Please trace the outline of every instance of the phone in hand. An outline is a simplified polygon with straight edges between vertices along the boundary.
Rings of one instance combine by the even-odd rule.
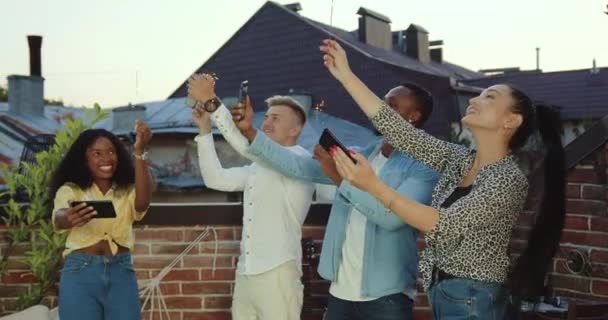
[[[239,106],[238,108],[243,110],[243,112],[241,112],[240,116],[237,120],[237,121],[241,121],[244,117],[244,106],[246,97],[248,94],[249,83],[248,80],[243,80],[245,81],[242,81],[239,88],[238,99],[237,105]]]
[[[245,80],[241,82],[239,89],[238,99],[238,103],[243,103],[245,102],[245,98],[248,94],[248,90],[249,86],[248,80]]]
[[[328,152],[329,152],[332,146],[336,146],[343,150],[346,155],[356,164],[358,162],[352,156],[349,151],[335,136],[327,127],[323,131],[321,136],[319,140],[319,145]]]
[[[116,218],[116,213],[112,201],[108,200],[90,200],[86,201],[72,201],[70,204],[71,207],[75,207],[85,202],[87,206],[91,206],[97,211],[97,215],[93,216],[93,218]]]

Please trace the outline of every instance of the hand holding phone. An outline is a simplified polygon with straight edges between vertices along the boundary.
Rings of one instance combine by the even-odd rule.
[[[351,160],[352,162],[356,164],[358,162],[352,156],[349,151],[335,136],[329,129],[325,128],[323,131],[319,141],[319,145],[320,145],[329,153],[332,146],[336,146],[340,148]]]
[[[97,213],[93,218],[116,218],[116,213],[112,201],[108,200],[89,200],[87,201],[72,201],[70,204],[71,208],[77,206],[83,203],[86,203],[86,206],[92,206]]]
[[[245,80],[241,82],[239,89],[237,107],[241,113],[239,118],[235,117],[234,116],[234,120],[238,122],[239,121],[240,121],[244,118],[245,100],[245,99],[248,94],[248,80]]]

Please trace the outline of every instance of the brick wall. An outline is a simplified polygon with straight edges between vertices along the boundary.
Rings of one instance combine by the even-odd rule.
[[[555,293],[562,296],[576,297],[595,300],[608,300],[608,218],[605,186],[592,168],[581,166],[569,174],[567,211],[568,216],[560,250],[554,262],[550,280]],[[240,227],[221,225],[216,225],[218,240],[217,268],[214,276],[212,270],[214,243],[209,235],[185,257],[164,279],[161,286],[172,319],[206,319],[221,320],[230,318],[229,310],[233,288],[234,271],[239,249]],[[205,226],[163,227],[139,226],[136,230],[135,265],[138,279],[142,281],[154,277],[167,265],[193,240],[201,233]],[[27,291],[32,280],[22,262],[15,261],[10,264],[10,272],[0,280],[0,313],[11,312],[11,304],[19,294]],[[315,278],[311,282],[311,297],[307,301],[313,308],[313,318],[319,319],[328,289],[328,283]],[[420,293],[417,299],[417,319],[431,319],[427,299]],[[319,226],[305,226],[304,237],[314,238],[319,249],[324,229]],[[581,269],[575,262],[576,255],[572,252],[583,253],[585,263]],[[53,291],[45,303],[49,305],[57,304]],[[522,247],[523,241],[516,238],[513,242],[515,247]],[[26,248],[19,245],[16,252],[21,255]],[[569,261],[572,269],[581,273],[573,273],[566,267]],[[0,250],[4,250],[4,244],[0,241]],[[424,245],[419,240],[419,248]]]
[[[606,185],[601,183],[603,179],[590,166],[574,170],[569,176],[566,226],[562,236],[560,251],[554,261],[551,283],[557,295],[582,298],[587,299],[608,301],[608,227],[607,194]],[[583,264],[577,263],[580,253],[583,258]],[[568,263],[572,265],[568,268]]]

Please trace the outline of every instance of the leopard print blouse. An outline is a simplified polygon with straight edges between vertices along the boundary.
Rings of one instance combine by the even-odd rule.
[[[509,266],[508,246],[513,225],[522,211],[528,190],[528,180],[519,168],[513,156],[509,156],[499,161],[481,168],[470,192],[447,208],[441,208],[441,204],[452,194],[471,167],[475,156],[475,151],[465,147],[437,139],[411,125],[385,104],[372,119],[373,124],[393,146],[439,172],[441,176],[434,190],[431,206],[439,211],[439,221],[431,231],[425,234],[426,248],[421,254],[420,265],[424,286],[427,290],[431,284],[432,270],[434,266],[454,276],[489,282],[505,282]]]

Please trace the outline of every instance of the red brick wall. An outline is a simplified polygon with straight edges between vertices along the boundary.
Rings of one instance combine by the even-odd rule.
[[[231,294],[234,288],[234,275],[239,249],[240,227],[226,226],[214,226],[218,235],[218,251],[215,276],[212,272],[213,256],[215,245],[212,234],[208,235],[200,244],[190,251],[161,282],[161,288],[172,320],[189,319],[211,319],[215,320],[230,319],[229,311],[231,300]],[[136,229],[136,239],[134,263],[140,284],[145,280],[154,277],[166,266],[202,232],[205,226],[159,228],[143,226]],[[0,288],[0,314],[10,312],[12,308],[11,304],[19,294],[27,291],[32,280],[27,274],[25,265],[18,263],[11,263],[10,271],[2,280]],[[318,277],[310,281],[311,293],[312,298],[308,299],[316,319],[321,319],[322,309],[325,304],[329,284]],[[304,237],[314,239],[318,249],[324,232],[324,227],[306,226],[304,232]],[[421,308],[420,315],[425,313],[426,298],[422,293],[417,301]],[[52,296],[44,302],[48,305],[56,305],[56,296]],[[21,245],[17,252],[20,256],[26,248]]]
[[[600,184],[601,179],[591,168],[583,169],[579,168],[570,173],[568,186],[567,219],[561,242],[561,249],[554,261],[551,279],[555,294],[565,296],[596,300],[608,301],[608,227],[607,194],[606,185]],[[566,266],[568,259],[571,258],[572,250],[583,254],[587,263],[582,273],[571,273]]]
[[[551,283],[556,294],[598,300],[608,300],[608,218],[605,186],[600,184],[597,176],[593,170],[581,168],[570,173],[568,188],[568,216],[560,250],[552,268]],[[161,286],[172,319],[211,319],[215,320],[230,319],[229,310],[233,288],[234,271],[239,249],[240,227],[226,226],[215,226],[218,233],[219,247],[216,274],[212,275],[212,260],[214,245],[211,234],[187,255],[164,279]],[[135,266],[138,279],[143,280],[156,276],[161,269],[167,265],[203,230],[204,226],[173,227],[162,228],[145,226],[136,228]],[[11,303],[19,294],[28,290],[31,277],[27,275],[25,266],[19,262],[11,262],[9,273],[0,280],[0,314],[11,311]],[[313,298],[309,299],[314,309],[314,313],[320,320],[321,308],[325,302],[328,286],[326,282],[316,279],[311,284]],[[572,249],[579,250],[588,257],[588,266],[584,274],[572,274],[567,270],[566,263]],[[431,319],[427,301],[424,294],[419,294],[417,301],[417,319]],[[325,228],[308,226],[304,229],[304,237],[314,238],[319,245]],[[52,295],[45,303],[52,305],[56,304],[56,299]],[[523,245],[523,241],[514,239],[515,247]],[[25,248],[21,245],[16,253],[22,254]],[[4,250],[4,244],[0,241],[0,250]]]

